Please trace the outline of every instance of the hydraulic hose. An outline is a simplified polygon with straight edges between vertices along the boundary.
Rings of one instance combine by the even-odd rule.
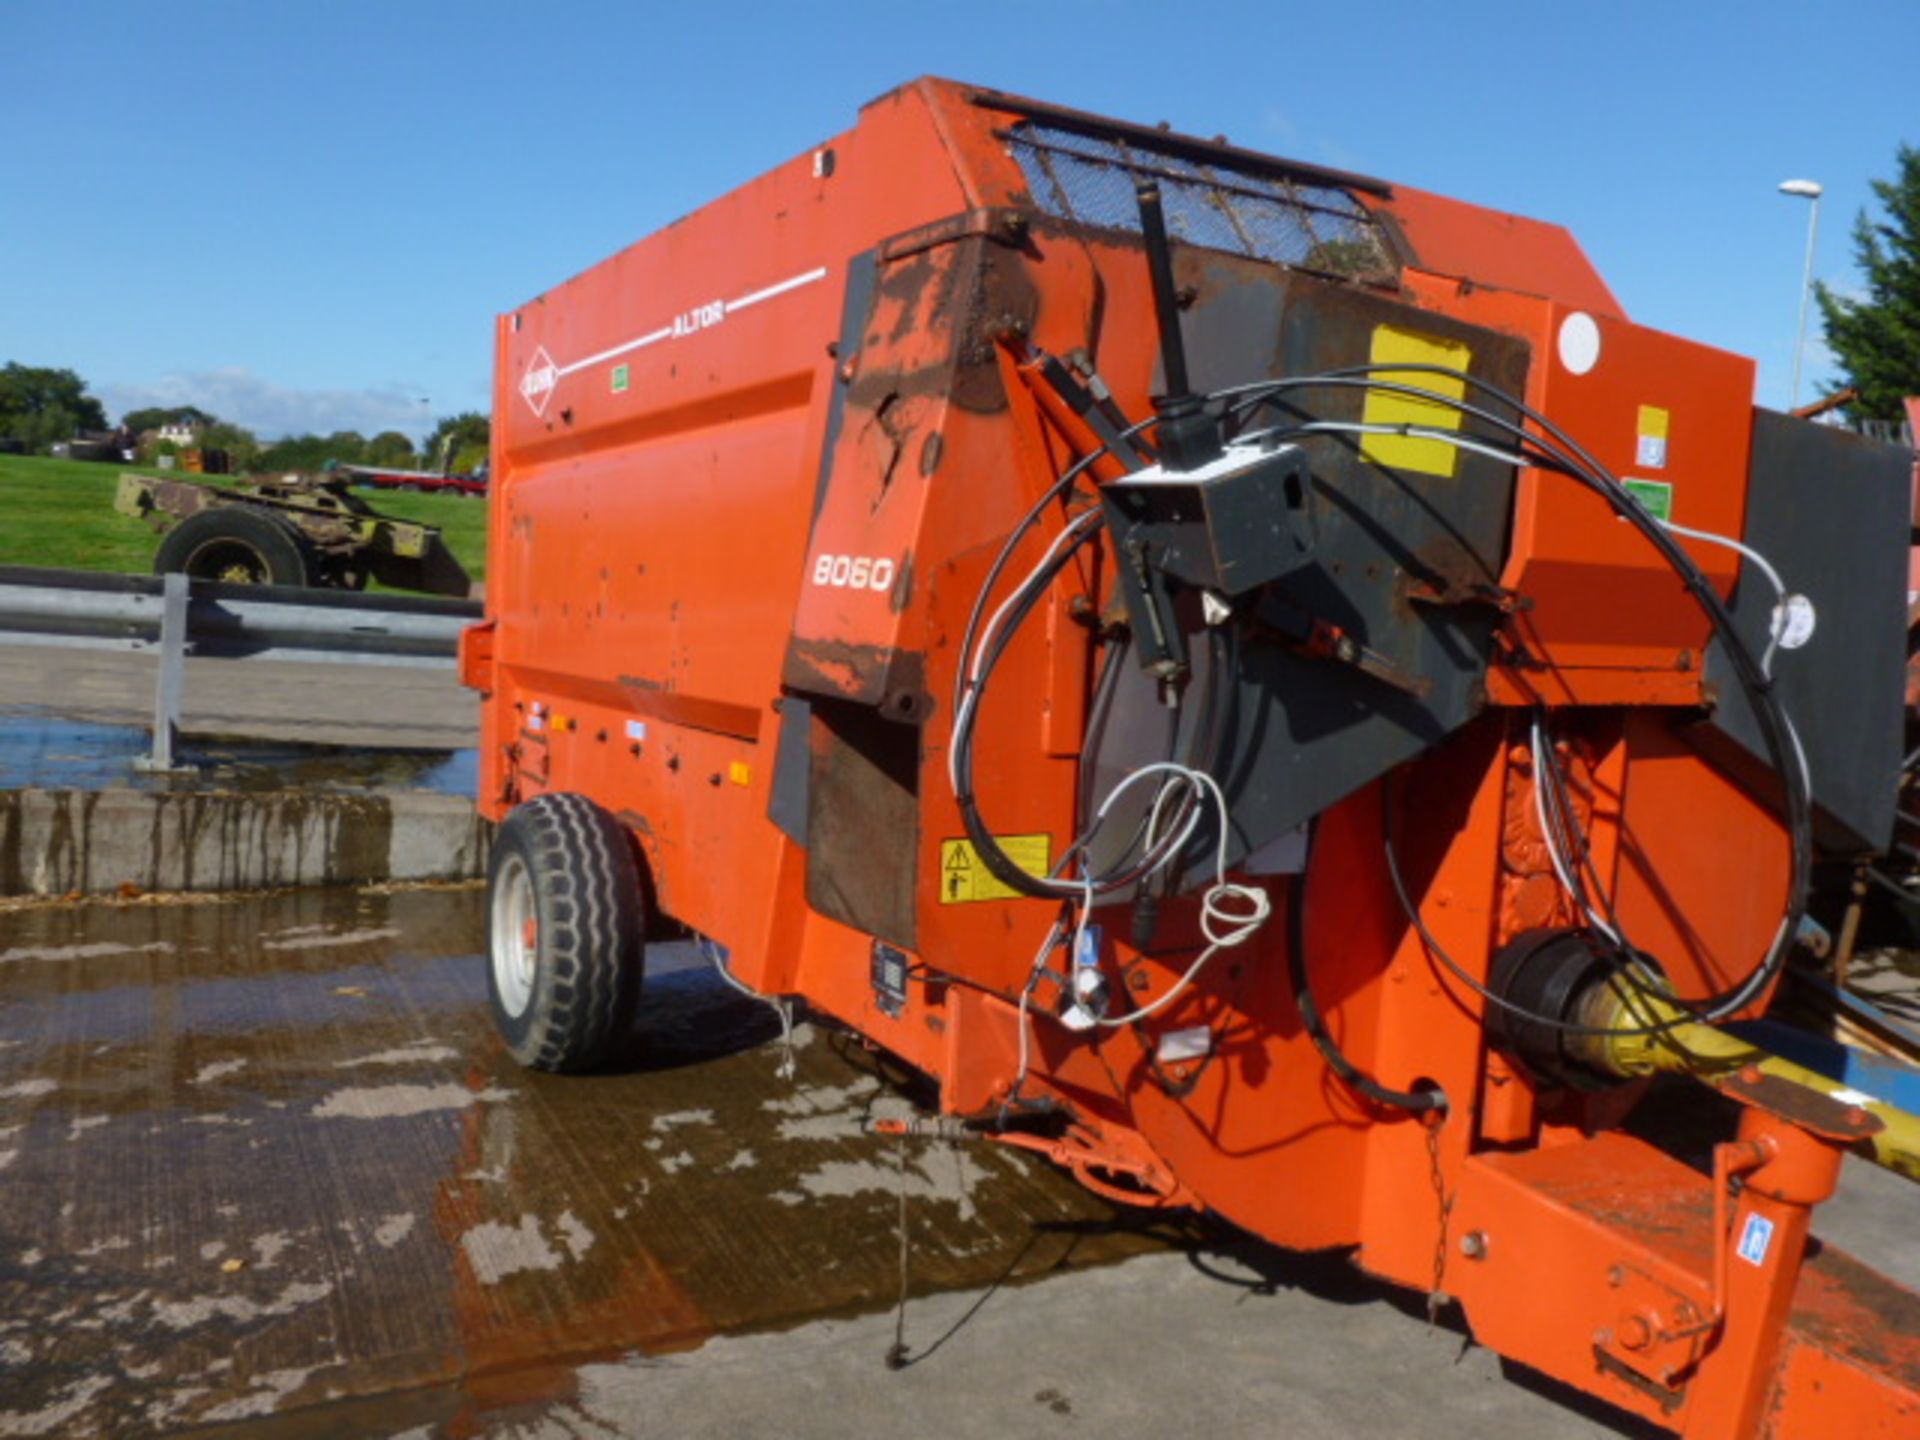
[[[1343,1053],[1330,1033],[1311,987],[1306,961],[1305,902],[1308,878],[1305,872],[1297,878],[1289,904],[1288,963],[1290,982],[1304,1029],[1327,1065],[1343,1083],[1360,1095],[1380,1105],[1419,1114],[1447,1111],[1447,1096],[1441,1089],[1399,1090],[1388,1087],[1359,1068]]]

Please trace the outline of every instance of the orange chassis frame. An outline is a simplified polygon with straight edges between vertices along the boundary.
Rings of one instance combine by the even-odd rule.
[[[992,1118],[1016,1085],[1020,988],[1057,906],[1011,897],[955,904],[942,870],[964,828],[944,778],[962,631],[989,562],[1017,518],[1096,437],[1033,376],[1035,355],[1087,355],[1130,416],[1149,415],[1156,345],[1138,236],[1049,223],[1007,153],[1007,130],[1046,106],[924,79],[867,105],[857,125],[499,321],[487,618],[463,644],[464,679],[484,693],[481,808],[493,818],[546,791],[582,792],[634,832],[658,909],[728,947],[735,974],[764,992],[800,995],[936,1079],[946,1113]],[[1616,1128],[1642,1086],[1591,1095],[1544,1091],[1488,1045],[1480,1001],[1435,964],[1389,888],[1381,853],[1389,806],[1415,900],[1430,931],[1474,975],[1517,932],[1574,921],[1535,825],[1523,707],[1547,706],[1615,906],[1685,995],[1723,988],[1767,949],[1787,881],[1786,843],[1776,815],[1676,738],[1671,716],[1700,704],[1707,623],[1645,541],[1562,477],[1520,472],[1503,584],[1530,604],[1508,619],[1481,716],[1438,748],[1320,816],[1304,876],[1266,881],[1276,914],[1250,944],[1223,954],[1164,1016],[1090,1040],[1036,1012],[1023,1095],[1052,1097],[1073,1119],[1064,1140],[1008,1133],[1122,1199],[1202,1205],[1291,1248],[1351,1246],[1373,1274],[1457,1298],[1478,1338],[1498,1351],[1689,1436],[1920,1434],[1920,1301],[1830,1248],[1804,1256],[1808,1213],[1833,1187],[1845,1141],[1759,1097],[1710,1178]],[[1396,186],[1355,193],[1399,241],[1397,276],[1375,290],[1412,324],[1496,331],[1530,347],[1525,397],[1623,473],[1648,406],[1666,415],[1677,519],[1730,536],[1743,529],[1752,376],[1750,362],[1632,325],[1565,231]],[[977,736],[979,802],[998,834],[1072,836],[1105,576],[1090,557],[1069,568],[1006,657]],[[1290,907],[1301,905],[1313,981],[1333,1032],[1356,1063],[1390,1085],[1438,1084],[1452,1102],[1437,1125],[1369,1105],[1332,1076],[1304,1033],[1285,973]],[[1189,964],[1197,934],[1192,902],[1169,904],[1153,954],[1108,922],[1108,967],[1138,1000],[1160,995]],[[1181,247],[1178,278],[1201,300],[1270,267]],[[904,1005],[875,990],[871,967],[883,939],[913,967]],[[1212,1036],[1205,1057],[1161,1067],[1154,1047],[1167,1030],[1202,1025]],[[1559,346],[1570,320],[1594,334],[1600,361],[1576,369]],[[1694,545],[1694,558],[1725,594],[1737,577],[1728,551]],[[802,770],[814,777],[809,820],[783,823]],[[1017,554],[1030,564],[1061,522],[1057,513]]]

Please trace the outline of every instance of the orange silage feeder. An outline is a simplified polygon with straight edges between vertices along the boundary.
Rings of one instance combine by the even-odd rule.
[[[1457,1299],[1478,1338],[1505,1354],[1687,1436],[1920,1434],[1920,1302],[1831,1248],[1807,1254],[1807,1217],[1881,1120],[1796,1082],[1745,1068],[1715,1077],[1745,1116],[1708,1175],[1621,1128],[1647,1090],[1624,1046],[1686,1058],[1686,1030],[1761,1013],[1797,940],[1814,860],[1885,845],[1899,754],[1908,489],[1906,457],[1752,405],[1752,362],[1635,325],[1564,230],[1405,188],[932,79],[868,104],[854,127],[499,320],[487,617],[464,641],[464,678],[484,694],[481,809],[502,824],[492,868],[491,1000],[510,1049],[529,1065],[586,1069],[618,1040],[639,998],[643,945],[674,922],[706,937],[727,978],[758,994],[801,997],[933,1078],[952,1124],[1045,1154],[1103,1193],[1136,1204],[1202,1205],[1283,1246],[1350,1246],[1373,1274]]]

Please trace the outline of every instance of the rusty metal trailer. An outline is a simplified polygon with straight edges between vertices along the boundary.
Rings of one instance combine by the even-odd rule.
[[[393,588],[466,599],[474,584],[435,527],[381,515],[353,492],[346,477],[302,478],[227,486],[122,473],[115,501],[117,511],[144,520],[163,537],[155,556],[154,573],[182,572],[193,578],[237,583],[361,590],[372,580]]]

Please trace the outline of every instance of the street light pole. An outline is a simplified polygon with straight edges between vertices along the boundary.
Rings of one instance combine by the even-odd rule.
[[[1818,182],[1804,179],[1794,179],[1783,182],[1778,187],[1781,193],[1809,200],[1809,226],[1793,367],[1791,407],[1797,408],[1799,404],[1805,332],[1812,285],[1819,202],[1824,190]]]

